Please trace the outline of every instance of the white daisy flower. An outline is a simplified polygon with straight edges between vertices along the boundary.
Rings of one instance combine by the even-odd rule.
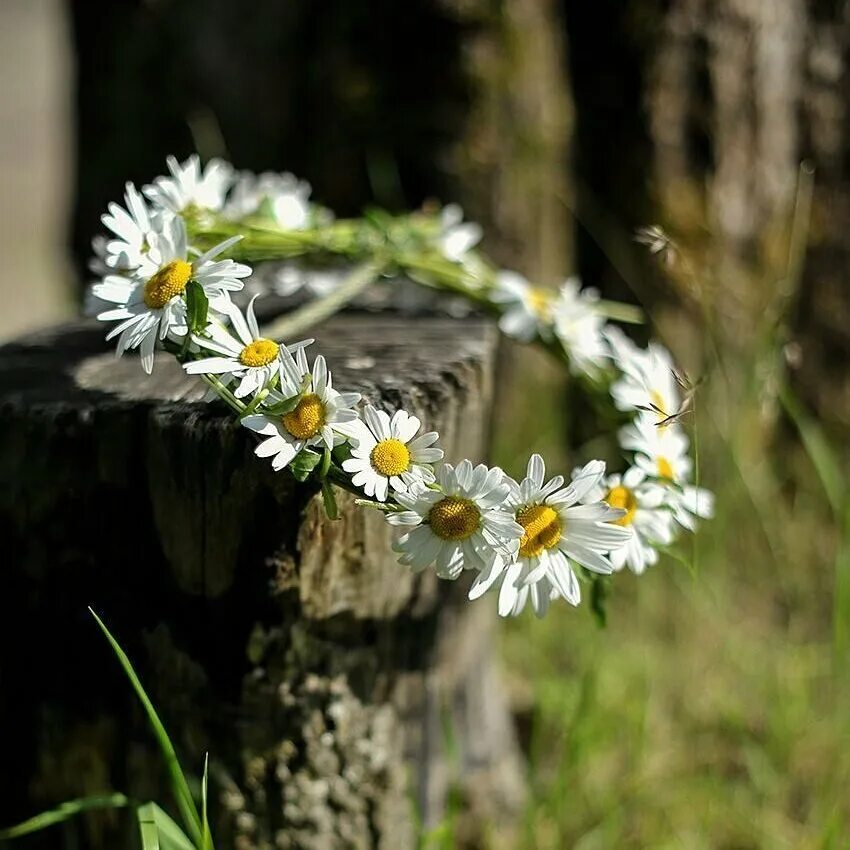
[[[607,325],[603,332],[604,339],[610,350],[610,355],[612,359],[621,370],[633,359],[638,357],[644,352],[621,328],[615,325]]]
[[[620,443],[623,448],[635,453],[635,463],[647,476],[668,482],[666,504],[672,509],[675,520],[686,529],[694,530],[697,518],[712,518],[714,511],[714,494],[705,489],[696,487],[689,483],[694,464],[688,454],[689,441],[683,430],[675,423],[660,427],[656,423],[656,415],[642,412],[633,422],[620,430]]]
[[[83,309],[84,315],[88,317],[96,317],[98,313],[109,307],[109,303],[94,295],[92,287],[105,277],[112,274],[128,276],[131,272],[128,267],[121,265],[123,259],[114,254],[110,255],[109,246],[115,242],[102,234],[92,237],[91,244],[93,254],[87,264],[88,270],[98,278],[91,282],[85,294]],[[128,187],[132,185],[128,183]]]
[[[532,584],[511,584],[506,576],[502,573],[499,600],[499,610],[502,616],[509,617],[515,617],[520,615],[530,600],[535,615],[539,618],[545,617],[551,602],[563,596],[552,584],[547,576],[543,576],[536,582]],[[513,603],[509,604],[512,597]]]
[[[480,241],[483,235],[483,229],[475,222],[463,222],[463,210],[458,204],[450,204],[442,208],[440,216],[441,232],[436,242],[443,256],[453,262],[464,264],[468,254]]]
[[[582,291],[578,278],[569,278],[562,286],[553,310],[555,334],[560,341],[569,357],[572,372],[595,377],[605,365],[609,357],[609,352],[602,333],[606,319],[599,312],[595,303],[599,300],[598,291],[589,288]]]
[[[219,244],[195,259],[190,260],[187,246],[185,224],[180,217],[172,217],[149,235],[150,245],[136,274],[129,278],[114,273],[92,287],[93,296],[116,306],[97,315],[98,320],[118,322],[106,338],[118,337],[117,354],[122,354],[127,349],[140,348],[143,367],[148,374],[153,368],[155,340],[183,336],[187,333],[187,309],[184,293],[190,279],[200,284],[213,309],[223,309],[229,298],[229,292],[239,290],[244,286],[241,279],[251,274],[250,267],[228,260],[214,261],[215,257],[236,242],[240,237],[234,237]]]
[[[281,415],[262,413],[251,414],[241,419],[243,425],[266,438],[256,447],[255,454],[260,457],[272,457],[272,466],[275,471],[283,469],[304,449],[312,447],[333,449],[347,440],[353,422],[358,418],[354,407],[360,399],[360,393],[340,393],[332,388],[332,379],[323,356],[317,356],[310,371],[304,347],[300,348],[293,354],[281,346],[280,353],[282,364],[280,389],[271,392],[265,403],[270,407],[278,403],[298,397],[297,404],[289,411]]]
[[[401,564],[420,571],[433,564],[441,578],[456,579],[463,569],[486,569],[498,557],[510,558],[518,545],[523,530],[502,505],[509,491],[503,472],[497,468],[490,469],[481,464],[474,468],[468,459],[455,466],[444,464],[437,471],[438,490],[415,484],[408,493],[398,493],[395,499],[406,510],[387,515],[387,521],[409,530],[393,545]]]
[[[153,230],[153,217],[144,199],[132,182],[125,184],[125,208],[114,202],[109,204],[107,213],[100,218],[102,222],[116,237],[105,241],[103,259],[105,265],[111,269],[134,270],[140,266],[150,246],[150,236]]]
[[[199,156],[194,154],[181,164],[172,156],[166,158],[171,177],[159,176],[152,183],[143,187],[143,192],[156,207],[179,215],[204,210],[218,211],[222,209],[227,191],[233,181],[233,169],[230,164],[220,159],[212,159],[202,168]]]
[[[337,267],[321,268],[312,268],[296,263],[286,263],[276,270],[273,280],[274,291],[281,296],[289,296],[305,288],[313,295],[320,297],[324,297],[338,288],[350,273],[350,269]]]
[[[631,532],[610,523],[625,516],[625,511],[613,508],[604,502],[581,503],[593,489],[598,487],[604,475],[605,465],[603,461],[592,461],[583,468],[574,472],[570,483],[564,487],[564,477],[558,476],[545,483],[545,466],[541,455],[535,454],[529,459],[526,478],[519,484],[507,478],[510,492],[506,501],[523,531],[515,562],[495,562],[480,574],[470,590],[469,599],[478,598],[497,582],[501,582],[498,607],[501,616],[517,613],[524,607],[526,596],[521,590],[545,580],[534,592],[532,601],[538,616],[542,616],[552,598],[560,596],[575,606],[580,602],[580,586],[572,567],[572,560],[594,573],[611,574],[613,567],[606,554],[628,542]]]
[[[272,289],[277,294],[286,297],[290,296],[300,291],[306,285],[306,276],[302,267],[296,263],[285,263],[274,269],[272,279]]]
[[[714,494],[708,489],[685,484],[678,491],[671,488],[668,498],[668,502],[672,508],[674,519],[684,528],[690,531],[695,531],[697,519],[711,519],[714,515]]]
[[[92,238],[91,244],[93,255],[89,260],[87,265],[88,270],[99,277],[102,277],[112,272],[112,268],[106,263],[107,253],[107,243],[109,241],[105,235],[100,234]]]
[[[669,545],[673,539],[673,515],[666,506],[667,488],[648,478],[644,470],[636,466],[630,468],[624,475],[614,474],[609,476],[587,494],[583,501],[590,502],[604,501],[611,506],[625,511],[625,515],[612,523],[625,528],[631,532],[631,538],[620,548],[612,550],[609,556],[614,569],[618,571],[627,565],[635,574],[641,575],[647,567],[657,563],[659,556],[656,545]]]
[[[416,483],[432,483],[435,479],[431,464],[442,459],[444,451],[436,444],[440,436],[433,430],[416,437],[421,425],[420,420],[403,410],[396,411],[392,416],[367,404],[357,428],[351,432],[351,457],[342,463],[344,471],[351,473],[354,486],[362,488],[366,496],[373,497],[381,502],[386,501],[389,488],[397,492],[405,492]]]
[[[310,184],[303,181],[298,181],[291,175],[283,175],[290,179],[275,194],[271,201],[271,206],[274,219],[278,226],[283,230],[303,230],[309,226],[311,210],[309,199],[311,192]]]
[[[618,410],[653,410],[657,417],[666,418],[676,413],[680,408],[681,401],[672,356],[662,345],[652,342],[645,351],[634,345],[619,328],[611,327],[606,329],[605,336],[615,363],[622,375],[611,387],[611,394]]]
[[[689,440],[682,428],[674,423],[660,427],[655,422],[656,417],[652,414],[644,412],[639,414],[631,423],[620,429],[619,440],[622,448],[635,453],[635,464],[643,470],[648,476],[669,481],[680,482],[689,480],[693,466],[691,458],[688,454]]]
[[[245,315],[232,303],[225,306],[225,314],[236,334],[235,338],[223,325],[213,322],[207,327],[207,337],[198,336],[193,339],[200,347],[219,355],[185,363],[184,368],[188,374],[211,374],[223,376],[228,385],[234,380],[238,381],[233,394],[238,398],[252,395],[267,385],[284,368],[280,353],[283,347],[276,342],[261,335],[254,311],[254,302],[259,295],[255,295],[249,304]],[[312,338],[286,346],[290,353],[312,344]]]
[[[538,335],[544,339],[551,339],[554,316],[555,296],[553,292],[530,284],[522,275],[512,271],[501,271],[497,274],[494,287],[490,292],[490,298],[494,303],[505,306],[499,321],[499,328],[508,336],[523,342],[530,342]]]
[[[311,211],[309,199],[311,192],[311,184],[300,180],[290,173],[266,172],[256,175],[251,172],[242,172],[238,177],[233,187],[223,210],[224,216],[230,219],[238,219],[258,213],[266,202],[277,225],[283,230],[302,230],[309,226]]]
[[[107,251],[106,247],[108,240],[103,234],[93,237],[91,243],[93,255],[89,260],[87,265],[90,272],[97,276],[96,280],[91,281],[85,292],[83,307],[84,316],[93,318],[110,306],[109,302],[105,301],[94,294],[93,287],[99,283],[106,276],[115,272],[106,264]]]
[[[109,303],[98,297],[94,294],[93,289],[100,281],[93,281],[87,288],[84,295],[82,310],[84,316],[88,318],[95,318],[107,308],[111,306]]]

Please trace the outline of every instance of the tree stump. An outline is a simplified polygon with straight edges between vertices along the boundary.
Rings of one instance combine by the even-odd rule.
[[[466,602],[466,582],[439,582],[430,571],[416,577],[395,562],[389,528],[378,513],[356,508],[343,493],[340,521],[327,520],[315,491],[253,456],[254,438],[219,405],[201,403],[201,385],[163,355],[148,379],[133,356],[117,361],[102,339],[103,327],[82,323],[49,330],[0,349],[0,523],[4,543],[0,675],[3,769],[0,773],[0,822],[7,823],[69,798],[118,788],[138,799],[170,800],[156,745],[124,676],[85,609],[91,603],[122,642],[159,710],[187,769],[199,773],[205,751],[210,752],[214,826],[220,848],[413,848],[418,820],[430,827],[441,820],[449,790],[481,821],[508,817],[522,798],[521,770],[506,704],[492,655],[493,601]],[[483,458],[492,396],[496,333],[484,320],[404,319],[383,314],[338,316],[315,331],[317,349],[326,355],[337,386],[358,390],[379,406],[405,406],[441,433],[448,459]],[[41,839],[45,846],[77,847],[82,829],[91,848],[131,846],[132,819],[116,813],[91,815]]]

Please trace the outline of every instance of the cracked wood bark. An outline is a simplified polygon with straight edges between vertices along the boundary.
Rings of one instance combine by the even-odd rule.
[[[378,514],[355,508],[344,494],[340,522],[327,521],[316,496],[252,455],[253,438],[218,406],[199,403],[200,389],[164,356],[147,379],[131,356],[117,362],[102,342],[102,329],[82,324],[47,331],[0,349],[0,522],[6,552],[0,622],[0,727],[3,731],[0,814],[3,823],[66,798],[117,787],[140,799],[168,797],[158,755],[130,689],[85,612],[88,603],[100,611],[133,658],[187,766],[197,771],[208,748],[215,782],[214,814],[220,845],[238,848],[413,848],[415,809],[429,826],[439,821],[449,786],[456,780],[477,820],[506,818],[521,798],[520,770],[505,700],[492,664],[492,600],[468,604],[463,585],[439,582],[430,571],[416,578],[394,562],[388,528]],[[334,318],[314,333],[339,385],[354,388],[383,405],[404,405],[441,432],[449,459],[482,457],[493,388],[494,330],[487,322],[352,316]],[[127,819],[92,816],[85,821],[88,847],[129,846]],[[443,719],[449,718],[458,748],[457,765],[447,755]],[[68,826],[60,846],[75,846],[78,827]],[[56,833],[44,837],[45,846],[58,846]]]

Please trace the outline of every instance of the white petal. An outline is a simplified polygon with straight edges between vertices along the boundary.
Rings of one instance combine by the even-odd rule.
[[[542,487],[545,474],[545,465],[542,456],[536,453],[531,455],[527,467],[527,477],[532,480],[537,488]]]
[[[508,566],[504,572],[504,578],[503,578],[498,601],[498,612],[500,616],[504,617],[509,615],[512,611],[518,595],[518,590],[515,583],[522,569],[522,565],[514,563]]]
[[[269,436],[275,435],[282,436],[277,425],[266,416],[258,414],[251,414],[241,419],[241,424],[245,427],[262,435]]]

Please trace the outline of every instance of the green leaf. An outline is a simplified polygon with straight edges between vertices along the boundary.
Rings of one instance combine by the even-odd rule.
[[[196,845],[201,839],[201,821],[186,779],[171,741],[151,701],[145,691],[129,659],[103,622],[92,608],[88,608],[112,647],[144,708],[153,731],[164,757],[171,782],[173,793],[188,833]]]
[[[293,411],[300,401],[301,396],[297,395],[290,398],[276,403],[272,405],[263,405],[261,412],[270,415],[281,416]]]
[[[329,471],[332,457],[331,452],[326,446],[323,453],[318,475],[321,480],[325,480]]]
[[[295,478],[300,482],[305,481],[321,460],[321,456],[315,452],[305,449],[298,454],[290,464],[290,468]]]
[[[100,809],[109,809],[122,808],[127,806],[131,803],[125,795],[118,793],[103,795],[97,795],[65,802],[53,809],[39,814],[17,825],[0,830],[0,839],[11,839],[36,832],[69,819],[82,812]]]
[[[608,583],[606,579],[601,576],[594,574],[592,578],[591,589],[590,607],[599,628],[605,628],[607,624],[607,607]]]
[[[201,787],[202,817],[202,841],[201,850],[213,850],[213,844],[208,819],[208,754],[205,754],[204,769]]]
[[[383,234],[387,233],[393,222],[393,217],[383,209],[375,207],[367,207],[363,212],[363,219],[366,224],[375,230]]]
[[[144,804],[138,808],[137,813],[141,842],[143,850],[160,850],[159,833],[156,822],[155,816],[151,809],[152,804]]]
[[[264,196],[254,215],[258,218],[264,219],[275,220],[275,215],[274,206],[271,200],[268,196]]]
[[[834,646],[839,658],[843,661],[850,650],[850,502],[846,506],[835,558],[834,574],[833,615]]]
[[[333,456],[337,461],[339,466],[341,466],[343,462],[352,456],[350,446],[348,443],[344,443],[339,446],[335,447],[333,451]]]
[[[207,328],[208,309],[209,305],[208,299],[200,283],[193,279],[186,285],[187,315],[187,321],[190,333],[199,333]]]
[[[156,830],[158,843],[161,850],[198,850],[176,822],[161,808],[156,803],[150,802],[137,809],[137,817],[139,821],[140,829],[142,829],[142,823],[153,824]]]
[[[332,484],[325,478],[322,483],[322,496],[325,510],[329,519],[334,520],[339,520],[339,511]]]

